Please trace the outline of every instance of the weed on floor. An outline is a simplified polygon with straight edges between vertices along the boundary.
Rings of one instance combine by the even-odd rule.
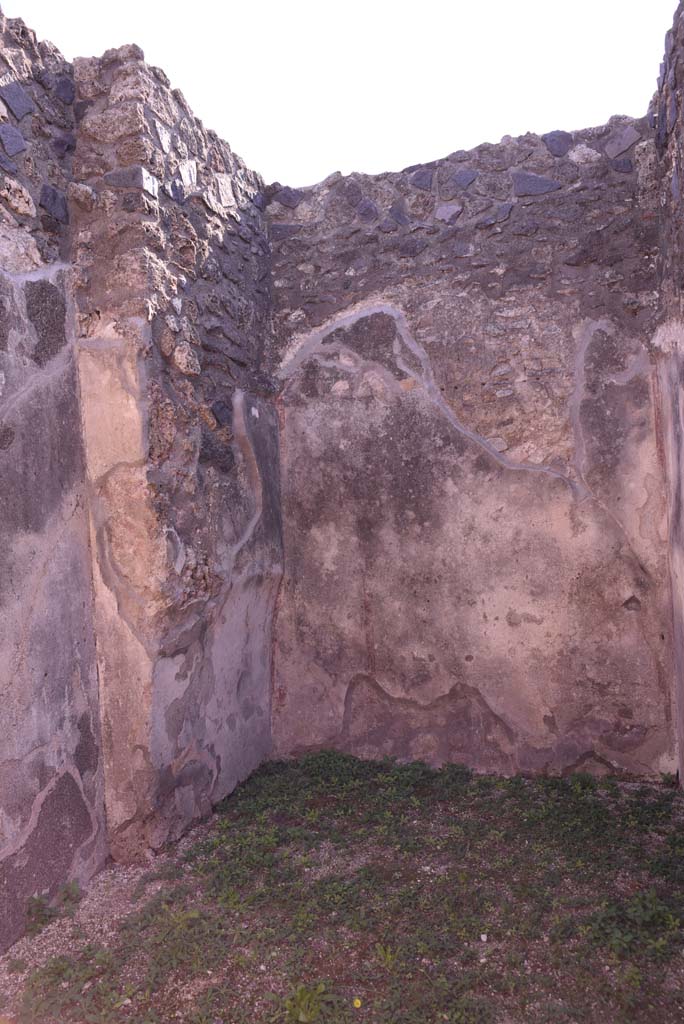
[[[680,1024],[684,1017],[684,796],[671,785],[626,784],[579,774],[561,778],[479,777],[456,765],[436,771],[423,765],[365,762],[340,754],[320,753],[295,762],[266,764],[217,809],[211,828],[186,852],[140,881],[131,908],[106,946],[92,945],[55,957],[26,975],[19,1007],[10,1007],[21,1024],[170,1024],[316,1024],[519,1024],[649,1022]],[[33,907],[34,918],[49,912]]]

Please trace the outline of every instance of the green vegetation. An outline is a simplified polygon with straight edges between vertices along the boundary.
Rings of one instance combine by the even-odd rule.
[[[578,774],[563,778],[513,779],[474,776],[458,765],[435,772],[424,765],[365,762],[328,752],[290,763],[267,764],[220,806],[208,834],[187,853],[140,880],[133,907],[107,949],[91,946],[75,955],[56,958],[27,977],[20,1024],[110,1024],[114,1022],[204,1024],[352,1024],[551,1024],[555,1022],[680,1022],[684,1017],[684,797],[670,784],[637,786]],[[149,896],[152,881],[162,888]]]
[[[81,894],[78,883],[73,881],[61,887],[54,899],[50,900],[47,896],[40,896],[32,897],[29,901],[27,911],[28,926],[27,930],[29,934],[35,935],[54,920],[64,915],[73,916],[81,898]]]

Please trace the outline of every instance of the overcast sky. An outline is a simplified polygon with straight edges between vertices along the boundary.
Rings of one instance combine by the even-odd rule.
[[[162,67],[207,127],[214,128],[263,178],[293,185],[313,184],[333,172],[396,170],[509,135],[602,125],[611,114],[643,115],[656,85],[665,32],[670,27],[677,0],[573,0],[565,6],[545,0],[369,0],[220,0],[177,3],[173,0],[117,0],[108,4],[85,0],[0,0],[6,16],[19,16],[43,38],[51,39],[67,57],[98,55],[111,47],[134,41],[144,49],[148,62]]]

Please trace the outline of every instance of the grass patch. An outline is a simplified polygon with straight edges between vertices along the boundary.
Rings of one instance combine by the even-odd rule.
[[[21,1024],[110,1024],[114,1022],[204,1024],[327,1024],[523,1024],[682,1021],[684,1012],[684,799],[672,785],[635,785],[584,775],[536,779],[475,776],[458,765],[435,771],[424,765],[361,761],[340,754],[324,753],[264,766],[218,808],[210,832],[187,853],[142,879],[133,907],[107,948],[88,947],[76,956],[59,956],[27,978],[20,1016]],[[150,882],[163,883],[148,899]]]

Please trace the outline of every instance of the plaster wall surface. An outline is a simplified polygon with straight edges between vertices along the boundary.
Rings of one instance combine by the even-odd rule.
[[[652,103],[649,116],[655,135],[657,186],[656,193],[659,212],[659,254],[658,258],[659,302],[658,326],[652,340],[652,351],[658,374],[660,407],[662,411],[664,456],[669,496],[669,537],[668,550],[672,591],[674,647],[673,695],[680,775],[684,775],[684,510],[682,502],[682,484],[684,468],[684,408],[682,404],[682,387],[684,383],[684,309],[682,289],[684,278],[684,229],[681,210],[684,157],[684,127],[682,109],[682,84],[684,80],[684,4],[679,3],[672,28],[666,36],[664,61],[661,66],[657,93]]]
[[[112,854],[126,860],[178,836],[191,820],[201,817],[270,753],[270,623],[281,564],[276,423],[267,379],[258,371],[268,325],[268,250],[260,211],[254,202],[261,183],[215,135],[206,132],[159,70],[145,65],[141,51],[133,45],[75,65],[76,102],[80,118],[74,161],[72,257],[79,270],[75,293],[78,312],[81,388],[90,502],[97,653],[99,665],[107,816]]]
[[[103,864],[106,854],[97,680],[91,599],[87,512],[70,267],[65,261],[66,205],[63,190],[71,169],[67,143],[74,119],[68,99],[73,88],[70,70],[48,43],[38,45],[30,32],[0,16],[0,127],[2,179],[0,213],[0,947],[20,936],[30,897],[50,892],[71,878],[84,882]]]
[[[672,769],[671,642],[665,487],[659,458],[655,375],[647,350],[657,316],[657,220],[653,199],[653,143],[647,122],[615,117],[605,128],[507,140],[397,174],[334,176],[312,189],[270,192],[276,313],[272,366],[283,382],[280,398],[285,575],[276,630],[273,729],[280,753],[332,745],[361,755],[460,761],[482,770],[620,769],[647,774]]]
[[[271,617],[282,568],[277,430],[270,379],[259,370],[269,325],[269,249],[258,202],[261,180],[197,121],[161,71],[148,67],[134,45],[70,66],[19,21],[3,19],[0,125],[0,294],[0,503],[3,533],[0,644],[0,947],[21,933],[30,896],[53,896],[70,877],[85,882],[110,854],[120,861],[144,858],[202,816],[270,753]]]

